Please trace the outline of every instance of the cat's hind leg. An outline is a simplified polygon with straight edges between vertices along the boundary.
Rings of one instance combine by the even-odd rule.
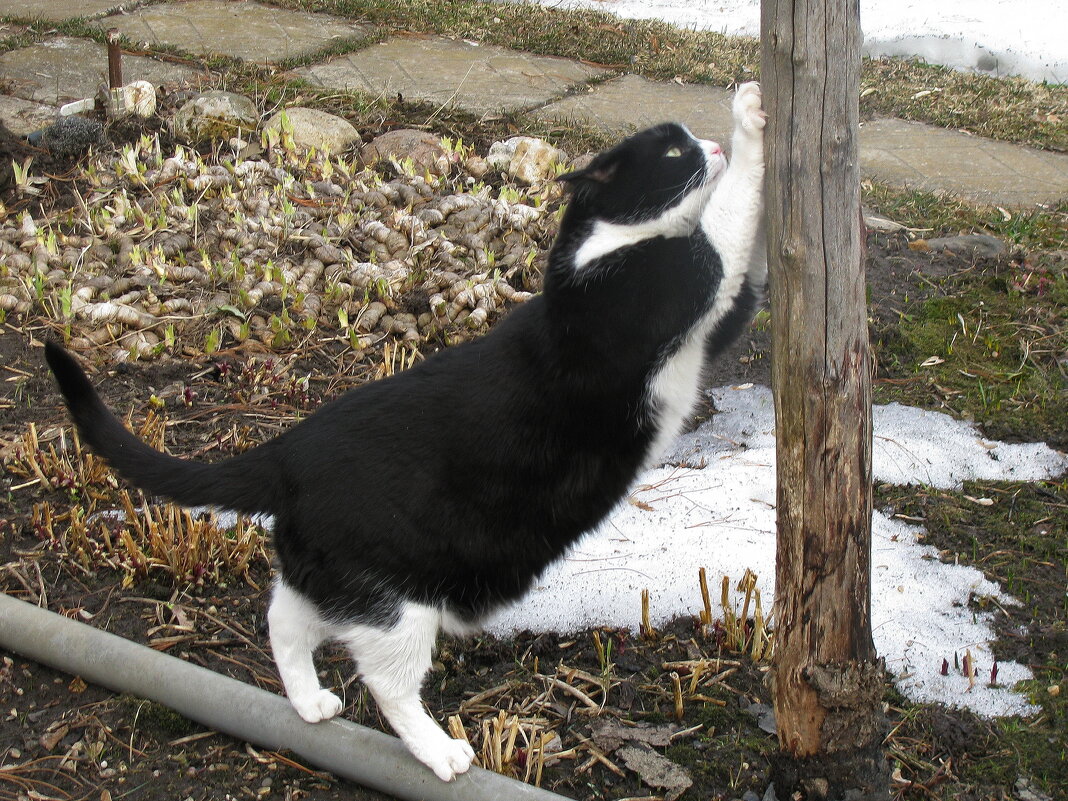
[[[441,610],[409,602],[402,605],[398,622],[388,629],[356,624],[338,635],[338,639],[348,646],[360,672],[362,680],[374,697],[379,709],[414,756],[430,768],[441,780],[448,781],[468,770],[475,754],[467,741],[450,738],[424,709],[420,697],[421,684],[431,665],[432,653],[438,631],[442,622]]]
[[[289,700],[302,719],[312,724],[336,716],[342,709],[342,702],[336,695],[320,687],[314,666],[313,655],[315,648],[330,635],[329,627],[310,601],[279,578],[275,584],[268,612],[269,634],[273,655]]]

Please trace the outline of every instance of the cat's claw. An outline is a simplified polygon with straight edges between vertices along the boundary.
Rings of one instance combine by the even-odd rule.
[[[767,115],[762,109],[762,93],[758,82],[747,82],[738,87],[732,105],[733,116],[737,125],[748,132],[759,134],[764,128],[766,123]]]
[[[469,743],[464,740],[450,738],[445,736],[431,747],[421,749],[417,752],[413,751],[419,760],[428,766],[441,781],[452,781],[455,777],[468,771],[474,759],[474,752]]]
[[[341,712],[343,705],[339,697],[327,690],[321,689],[305,697],[290,699],[292,705],[301,718],[308,723],[317,723],[334,717]]]

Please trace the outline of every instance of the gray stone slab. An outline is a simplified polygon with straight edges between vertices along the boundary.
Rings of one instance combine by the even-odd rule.
[[[0,54],[0,80],[11,94],[40,103],[56,105],[96,95],[99,88],[107,83],[107,47],[90,40],[67,37],[59,37],[27,47]],[[200,72],[189,67],[148,58],[127,55],[123,57],[123,78],[126,83],[136,80],[146,80],[156,85],[171,82],[192,81]]]
[[[175,46],[187,52],[202,55],[223,55],[250,61],[273,63],[319,50],[338,39],[365,38],[374,29],[343,18],[321,14],[286,10],[254,3],[237,3],[220,0],[193,0],[153,6],[125,15],[107,18],[97,23],[102,27],[114,27],[134,41]]]
[[[930,192],[947,192],[974,202],[1020,208],[1052,203],[1068,197],[1068,155],[1042,151],[968,135],[928,125],[892,119],[881,119],[863,124],[860,131],[860,154],[862,175],[890,183]],[[665,120],[677,120],[687,125],[697,136],[728,144],[732,124],[730,109],[731,92],[713,87],[654,82],[629,74],[553,103],[536,112],[545,119],[580,120],[622,135]]]
[[[862,124],[860,132],[861,169],[863,176],[928,192],[947,192],[979,203],[1021,208],[1052,203],[1068,197],[1068,155],[1042,151],[965,134],[920,123],[891,119],[880,119]]]
[[[394,39],[320,64],[295,70],[295,74],[313,83],[329,88],[358,91],[384,96],[402,95],[405,99],[423,101],[439,105],[451,105],[478,114],[525,110],[545,104],[572,88],[605,72],[568,59],[538,56],[497,47],[435,37],[406,37]]]
[[[572,95],[546,106],[537,115],[545,119],[566,121],[577,120],[623,135],[666,121],[683,122],[697,137],[714,140],[727,147],[732,129],[731,102],[732,92],[713,86],[654,82],[635,75],[626,75],[592,87],[588,91]]]
[[[117,9],[124,0],[3,0],[0,4],[0,12],[6,16],[41,19],[55,21],[79,17],[96,16]]]
[[[45,105],[6,95],[0,95],[0,121],[13,133],[20,136],[24,136],[51,124],[57,119],[58,111],[55,107]]]

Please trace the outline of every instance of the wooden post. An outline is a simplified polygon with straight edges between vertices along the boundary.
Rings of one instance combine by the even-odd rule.
[[[872,643],[870,609],[871,485],[871,414],[866,302],[858,157],[860,34],[858,0],[762,0],[762,84],[769,120],[766,132],[767,231],[773,336],[773,377],[777,441],[777,557],[775,617],[774,700],[781,751],[772,771],[779,799],[800,789],[806,798],[888,798],[888,771],[881,747],[884,729],[881,705],[883,670]]]

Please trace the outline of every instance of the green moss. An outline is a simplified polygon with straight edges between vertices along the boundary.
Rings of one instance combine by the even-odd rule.
[[[888,377],[910,380],[876,387],[876,401],[896,400],[929,406],[933,403],[960,416],[977,420],[990,437],[1044,440],[1063,448],[1068,442],[1068,395],[1061,359],[1068,350],[1068,277],[1058,265],[1044,263],[1040,257],[1034,262],[1011,262],[969,271],[936,285],[937,295],[925,301],[908,305],[897,326],[875,332],[879,362]]]
[[[698,707],[687,707],[687,721],[692,721],[691,726],[700,723],[707,730],[721,731],[729,728],[732,729],[746,722],[752,722],[751,716],[739,707],[733,698],[729,698],[725,706],[705,702]]]
[[[977,206],[945,195],[897,187],[875,181],[866,181],[863,188],[863,199],[866,206],[886,217],[907,226],[925,231],[944,232],[974,231],[986,233],[1028,249],[1065,249],[1068,245],[1068,200],[1047,207],[1013,211],[1007,215],[997,208]]]
[[[970,761],[960,769],[959,776],[963,781],[992,784],[1003,787],[1012,787],[1019,777],[1027,778],[1038,790],[1054,796],[1068,786],[1068,726],[1068,701],[1065,697],[1066,687],[1056,696],[1050,694],[1048,688],[1052,682],[1032,681],[1020,685],[1030,696],[1033,703],[1041,706],[1043,712],[1033,720],[1007,719],[998,723],[996,727],[998,751],[997,758]]]
[[[120,702],[128,711],[131,720],[135,720],[137,725],[160,733],[169,738],[173,738],[186,736],[196,731],[199,725],[174,710],[153,701],[129,696],[122,696]]]

